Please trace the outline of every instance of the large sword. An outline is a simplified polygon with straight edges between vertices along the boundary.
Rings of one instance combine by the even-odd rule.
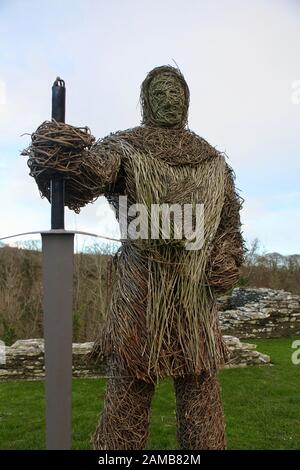
[[[43,272],[43,300],[44,322],[45,356],[46,423],[46,443],[47,449],[71,449],[72,362],[72,310],[73,276],[74,232],[66,231],[64,227],[64,195],[65,183],[62,174],[54,174],[50,183],[51,205],[51,231],[42,232]],[[52,88],[52,118],[59,122],[65,122],[65,99],[66,91],[64,81],[58,77],[55,81]]]

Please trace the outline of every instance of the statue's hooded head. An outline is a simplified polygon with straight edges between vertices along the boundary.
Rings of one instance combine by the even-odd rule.
[[[149,72],[142,84],[140,99],[142,110],[142,124],[148,126],[180,129],[186,126],[188,117],[189,97],[189,89],[183,76],[179,69],[169,66],[161,66],[155,68]]]

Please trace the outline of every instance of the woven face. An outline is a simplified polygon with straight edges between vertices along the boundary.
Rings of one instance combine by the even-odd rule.
[[[149,88],[149,105],[150,103],[152,117],[157,125],[165,127],[171,127],[179,124],[183,121],[186,111],[186,101],[184,88],[178,79],[174,75],[167,72],[163,72],[158,74],[151,80]]]

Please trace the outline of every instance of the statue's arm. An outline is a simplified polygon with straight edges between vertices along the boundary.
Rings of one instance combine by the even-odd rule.
[[[86,157],[91,161],[90,167],[87,167],[86,173],[90,175],[96,197],[100,196],[104,194],[114,192],[121,176],[122,148],[121,142],[116,141],[110,136],[98,140],[90,149]]]
[[[66,204],[69,208],[79,212],[79,209],[87,204],[96,200],[99,196],[103,195],[107,196],[116,193],[122,193],[123,189],[124,181],[122,166],[123,145],[121,139],[115,138],[113,134],[109,136],[101,139],[94,143],[87,152],[83,152],[82,157],[82,162],[79,173],[74,184],[68,187],[68,180],[66,184]]]
[[[215,292],[220,294],[225,292],[235,286],[240,277],[240,268],[243,262],[245,249],[241,228],[240,212],[243,201],[235,189],[233,170],[227,164],[225,178],[225,196],[223,208],[221,214],[221,220],[215,237],[214,244],[208,264],[208,282]]]

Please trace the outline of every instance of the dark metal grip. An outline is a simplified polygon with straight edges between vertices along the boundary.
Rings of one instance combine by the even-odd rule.
[[[63,176],[59,174],[54,175],[50,182],[51,211],[51,229],[64,229],[64,212],[65,190],[65,182]],[[52,118],[58,122],[65,122],[65,113],[66,93],[65,82],[61,78],[57,77],[52,87]]]

